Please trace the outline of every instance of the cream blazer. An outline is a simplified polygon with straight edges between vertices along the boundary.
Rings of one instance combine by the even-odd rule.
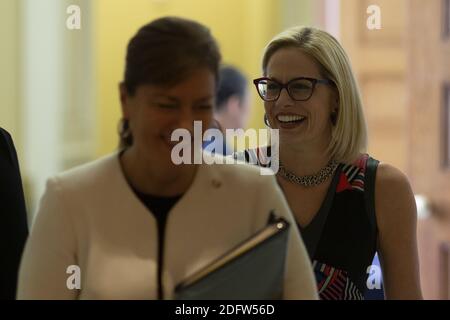
[[[18,287],[18,299],[157,299],[157,260],[158,248],[157,225],[155,218],[135,195],[124,177],[117,152],[108,156],[58,175],[48,180],[46,190],[41,200],[21,262]],[[267,222],[271,209],[291,223],[284,287],[285,299],[317,299],[317,292],[310,261],[287,203],[273,176],[261,176],[259,167],[242,164],[228,165],[211,165],[201,164],[198,169],[192,185],[168,214],[165,239],[162,284],[165,299],[172,299],[174,288],[178,283],[263,227]],[[77,284],[73,276],[79,274],[79,290],[66,284]],[[72,265],[80,268],[75,273]]]

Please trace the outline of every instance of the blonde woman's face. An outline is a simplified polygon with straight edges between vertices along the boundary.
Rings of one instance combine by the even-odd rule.
[[[278,100],[271,102],[264,102],[265,110],[272,128],[279,129],[280,139],[281,143],[293,147],[327,147],[331,137],[331,130],[332,126],[331,117],[331,112],[337,108],[337,96],[335,91],[331,85],[317,83],[311,96],[307,101],[296,101],[291,98],[285,89],[281,90]],[[284,48],[277,51],[273,54],[268,63],[266,77],[277,81],[284,84],[295,78],[304,77],[319,79],[325,79],[320,73],[320,69],[317,62],[297,48]]]

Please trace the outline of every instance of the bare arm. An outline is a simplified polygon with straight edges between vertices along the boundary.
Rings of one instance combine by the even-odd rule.
[[[417,213],[414,196],[407,178],[404,174],[397,169],[387,164],[381,163],[378,168],[376,177],[375,194],[375,207],[379,232],[378,244],[381,264],[383,272],[385,291],[385,295],[387,299],[422,299],[419,274],[419,264],[417,246]]]

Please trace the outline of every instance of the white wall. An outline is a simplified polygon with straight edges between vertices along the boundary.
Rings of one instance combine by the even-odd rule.
[[[93,152],[93,131],[95,110],[92,106],[92,74],[89,27],[83,24],[89,17],[88,11],[82,14],[82,30],[68,30],[66,26],[67,6],[81,1],[43,0],[22,0],[20,8],[21,42],[20,78],[21,108],[20,126],[23,138],[23,152],[22,171],[29,184],[29,216],[35,211],[38,201],[44,192],[46,180],[57,173],[74,165],[91,160]]]

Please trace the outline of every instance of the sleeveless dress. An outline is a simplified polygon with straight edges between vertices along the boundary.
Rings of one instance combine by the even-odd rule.
[[[339,164],[321,207],[310,223],[304,228],[298,225],[302,237],[311,259],[318,287],[319,297],[324,300],[363,300],[367,290],[367,278],[377,247],[377,229],[374,206],[374,188],[375,174],[378,162],[367,154],[363,154],[354,164]],[[267,153],[262,153],[260,149],[250,149],[234,154],[234,158],[266,167],[271,165],[266,159],[260,161]]]

